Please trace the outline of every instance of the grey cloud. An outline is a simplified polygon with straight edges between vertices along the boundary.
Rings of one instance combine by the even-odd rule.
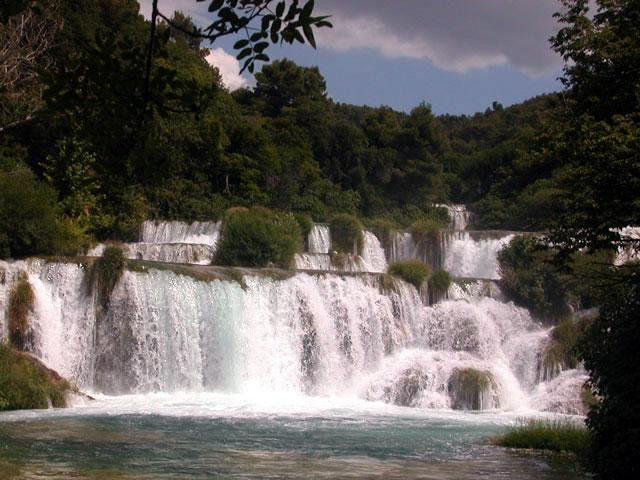
[[[557,28],[553,13],[561,7],[558,0],[322,0],[317,3],[319,11],[333,16],[334,30],[321,32],[322,45],[340,50],[370,46],[389,56],[429,59],[442,68],[459,71],[498,64],[509,64],[530,74],[544,73],[559,66],[561,60],[549,47],[548,39]]]

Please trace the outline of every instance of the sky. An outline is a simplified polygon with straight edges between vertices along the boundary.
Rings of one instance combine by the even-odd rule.
[[[330,15],[333,29],[321,29],[316,35],[318,46],[317,51],[308,46],[271,46],[267,52],[272,59],[289,58],[303,66],[318,66],[327,82],[328,96],[339,102],[372,106],[387,105],[397,110],[408,111],[422,102],[431,103],[434,113],[467,114],[483,111],[496,100],[506,106],[543,93],[560,90],[561,58],[550,49],[548,39],[558,30],[553,14],[560,6],[559,0],[316,0],[316,13]],[[254,85],[252,75],[238,76],[239,67],[232,46],[236,39],[224,38],[212,45],[208,61],[219,68],[226,86],[231,89]],[[200,3],[195,0],[159,0],[159,8],[167,17],[175,10],[180,10],[192,17],[198,26],[205,26],[210,17],[207,11],[208,1]],[[140,0],[142,12],[149,17],[151,0]]]

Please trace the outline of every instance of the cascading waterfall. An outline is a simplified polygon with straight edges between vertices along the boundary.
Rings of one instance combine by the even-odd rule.
[[[322,234],[314,233],[316,229],[312,230],[308,238],[309,253],[296,254],[294,260],[296,269],[304,270],[381,273],[386,271],[387,265],[385,252],[376,235],[368,231],[363,231],[364,241],[362,255],[341,255],[332,260],[331,254],[319,252],[326,249],[328,253],[330,246],[330,235],[328,226],[321,226],[316,230],[324,232]]]
[[[512,232],[490,231],[441,231],[437,240],[430,241],[416,242],[410,232],[395,232],[387,256],[391,262],[409,259],[416,259],[431,265],[434,270],[444,269],[454,276],[462,278],[475,278],[496,280],[500,278],[498,268],[497,255],[500,250],[509,243],[516,234]]]
[[[0,332],[7,337],[6,304],[19,273],[26,272],[37,299],[31,321],[35,339],[33,353],[54,369],[87,390],[109,394],[188,391],[216,391],[253,394],[261,392],[289,392],[298,394],[351,396],[425,408],[530,408],[573,412],[577,406],[575,389],[583,372],[569,371],[545,383],[538,383],[537,367],[549,333],[535,323],[524,309],[482,295],[482,288],[465,285],[453,299],[426,307],[415,288],[397,279],[390,282],[375,274],[298,273],[286,279],[274,279],[258,271],[244,271],[243,282],[204,278],[211,267],[194,267],[194,277],[165,270],[125,271],[112,293],[108,311],[99,315],[87,268],[78,263],[52,263],[36,260],[28,262],[0,263]]]
[[[331,245],[331,238],[329,225],[323,224],[315,224],[310,231],[307,239],[308,253],[315,254],[329,254]]]
[[[121,247],[126,258],[130,259],[172,263],[203,265],[207,265],[211,264],[215,256],[215,248],[209,245],[184,243],[149,243],[138,242],[134,243],[121,244]],[[87,255],[91,257],[97,257],[102,256],[107,244],[100,244],[88,251]]]
[[[492,279],[496,280],[500,278],[497,259],[498,252],[511,241],[515,234],[511,232],[442,232],[443,253],[443,268],[456,277]]]
[[[437,204],[434,206],[438,207],[445,208],[448,213],[450,218],[450,222],[448,228],[449,230],[458,231],[466,230],[470,223],[471,217],[471,213],[467,209],[465,205],[453,204]]]
[[[140,235],[140,241],[145,243],[188,244],[200,244],[215,247],[219,240],[221,228],[221,222],[198,222],[188,223],[177,221],[145,221],[142,225]]]

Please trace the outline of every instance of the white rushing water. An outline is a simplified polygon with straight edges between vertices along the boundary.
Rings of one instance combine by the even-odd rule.
[[[337,271],[346,272],[363,272],[384,273],[388,267],[385,252],[376,236],[372,232],[364,231],[364,239],[362,255],[354,255],[350,254],[334,255],[332,261],[332,254],[322,252],[325,250],[329,251],[330,241],[328,244],[326,239],[331,237],[327,226],[321,226],[326,235],[314,234],[314,229],[310,234],[308,241],[310,253],[296,254],[294,258],[295,268],[301,270]]]
[[[515,234],[511,232],[487,231],[445,231],[440,233],[439,240],[428,242],[416,242],[410,232],[396,232],[393,237],[388,255],[391,262],[408,259],[416,259],[431,265],[434,270],[443,269],[449,272],[452,276],[463,278],[476,278],[496,280],[500,278],[497,257],[499,251],[511,241]]]
[[[140,235],[140,241],[144,243],[169,244],[195,244],[208,245],[215,248],[219,240],[221,229],[221,222],[198,222],[188,223],[177,221],[145,221],[142,225]]]
[[[498,252],[508,244],[514,237],[514,233],[490,232],[445,232],[443,242],[443,268],[456,277],[492,279],[496,280],[500,278],[497,257]]]
[[[96,315],[96,301],[82,264],[33,262],[0,263],[0,332],[7,337],[6,304],[21,271],[27,273],[37,300],[31,320],[34,337],[33,352],[49,366],[87,390],[111,394],[188,391],[259,395],[281,394],[349,397],[423,408],[485,408],[575,411],[575,397],[567,394],[578,383],[579,371],[566,383],[555,378],[543,385],[537,383],[540,355],[549,333],[536,324],[525,310],[492,298],[477,296],[479,291],[467,287],[466,294],[431,307],[425,306],[415,288],[399,280],[383,286],[378,275],[297,274],[283,281],[250,273],[241,283],[219,280],[203,281],[169,271],[125,272],[113,291],[106,315]],[[462,386],[471,368],[486,378],[480,392],[470,397]],[[556,392],[563,401],[552,402],[541,392]]]
[[[470,224],[471,218],[471,213],[467,209],[465,205],[455,204],[437,204],[434,206],[445,208],[449,214],[450,220],[448,227],[449,230],[458,231],[466,230]]]
[[[315,254],[327,254],[330,252],[331,244],[331,238],[329,225],[324,224],[315,224],[310,231],[307,239],[308,253]]]
[[[207,265],[211,264],[215,256],[215,248],[209,245],[182,243],[149,243],[137,242],[133,243],[119,244],[126,258],[132,259],[171,263],[202,265]],[[101,257],[108,244],[98,244],[86,254],[91,257]]]
[[[629,227],[622,228],[620,232],[621,239],[625,244],[619,247],[615,261],[615,265],[622,265],[628,262],[640,260],[640,227]]]

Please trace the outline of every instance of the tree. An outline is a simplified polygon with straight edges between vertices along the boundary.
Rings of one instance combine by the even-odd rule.
[[[62,23],[58,13],[57,1],[52,1],[46,10],[38,10],[26,7],[28,2],[14,2],[5,7],[0,24],[0,132],[4,129],[30,118],[33,113],[40,108],[42,103],[41,88],[37,81],[38,69],[50,67],[52,60],[51,51],[54,45],[54,39]]]
[[[300,67],[290,60],[282,59],[265,66],[262,71],[256,74],[256,80],[255,95],[258,101],[263,104],[263,112],[269,116],[278,116],[284,108],[295,108],[300,106],[303,101],[323,101],[326,97],[326,82],[317,67]]]
[[[624,245],[640,249],[640,240],[621,236],[621,229],[629,225],[637,225],[640,218],[640,66],[640,3],[636,0],[595,0],[596,12],[591,16],[589,0],[562,0],[564,11],[556,15],[564,26],[552,40],[553,47],[566,61],[563,81],[567,88],[565,117],[556,140],[550,145],[549,153],[563,159],[565,163],[558,171],[567,207],[552,226],[550,238],[567,255],[579,249],[616,248]],[[581,355],[590,374],[590,383],[601,403],[589,413],[588,425],[593,435],[592,465],[602,479],[635,479],[640,472],[640,463],[636,454],[640,428],[640,408],[637,401],[640,382],[640,359],[637,354],[640,337],[638,318],[640,314],[638,262],[620,267],[618,274],[606,287],[609,294],[597,320],[593,324],[582,347]]]
[[[559,217],[553,228],[551,239],[569,249],[616,247],[631,240],[621,238],[619,232],[623,227],[636,224],[640,218],[640,72],[640,2],[632,0],[596,0],[597,12],[591,17],[589,0],[561,0],[565,11],[556,15],[564,27],[551,39],[553,47],[565,60],[563,83],[567,88],[564,126],[551,149],[552,154],[563,159],[565,166],[562,171],[568,204],[567,213]]]

